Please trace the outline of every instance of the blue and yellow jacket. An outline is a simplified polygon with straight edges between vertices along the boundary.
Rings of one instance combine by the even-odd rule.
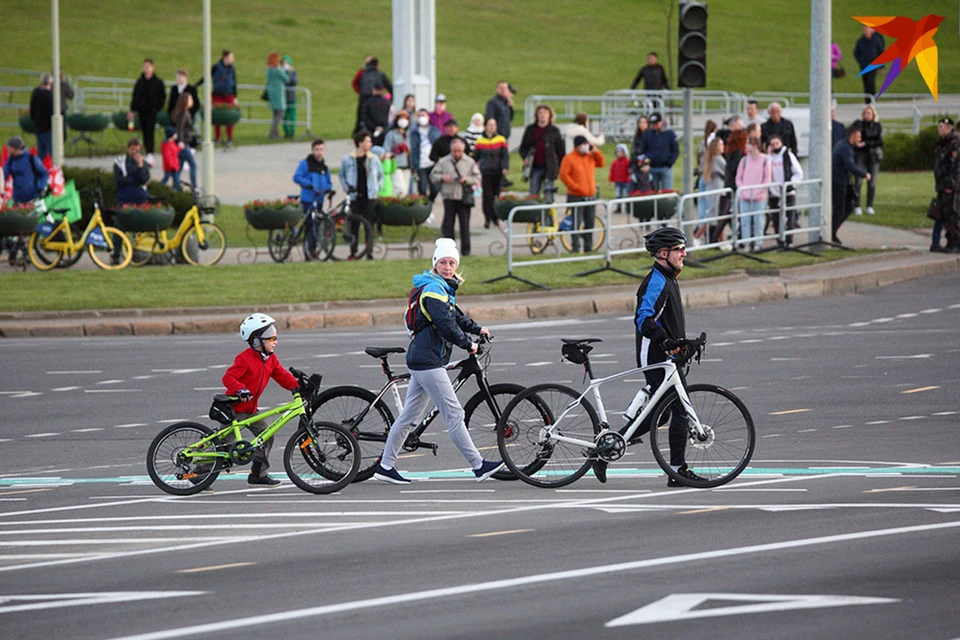
[[[413,277],[413,287],[418,288],[425,285],[420,295],[415,334],[407,350],[406,363],[409,370],[428,370],[442,367],[449,363],[453,344],[468,351],[473,341],[465,333],[479,334],[481,327],[467,316],[456,306],[455,287],[432,271],[428,270]]]

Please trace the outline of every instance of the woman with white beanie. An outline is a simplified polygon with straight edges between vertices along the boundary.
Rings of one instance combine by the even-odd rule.
[[[456,271],[461,257],[452,238],[439,238],[432,258],[433,268],[415,276],[405,319],[412,337],[406,356],[406,363],[411,375],[403,408],[390,430],[380,462],[374,475],[376,479],[395,484],[410,483],[394,467],[409,430],[419,419],[429,400],[436,405],[453,442],[472,468],[478,482],[488,478],[503,466],[503,461],[486,461],[477,450],[464,424],[464,413],[445,368],[449,361],[453,344],[474,354],[479,346],[466,334],[489,335],[489,331],[466,316],[456,305],[455,293],[463,279]]]

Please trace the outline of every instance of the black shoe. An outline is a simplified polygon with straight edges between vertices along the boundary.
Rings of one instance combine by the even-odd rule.
[[[930,252],[936,252],[945,253],[946,249],[945,248],[940,246],[941,245],[931,245],[930,249]]]
[[[257,476],[250,474],[247,480],[248,484],[252,485],[275,486],[282,484],[280,480],[274,478],[269,475]]]
[[[697,475],[684,464],[677,469],[677,473],[684,478],[693,482],[705,482],[705,479]],[[690,487],[691,485],[682,483],[676,480],[672,476],[668,478],[667,487]]]
[[[594,464],[593,469],[595,476],[600,483],[606,483],[607,479],[607,474],[608,462],[599,458]]]

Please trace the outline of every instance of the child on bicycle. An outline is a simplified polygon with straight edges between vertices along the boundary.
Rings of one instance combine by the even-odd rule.
[[[417,298],[414,324],[409,328],[414,334],[406,354],[406,363],[411,375],[403,408],[390,430],[382,456],[374,475],[375,479],[395,484],[410,483],[393,467],[409,430],[418,420],[428,400],[435,404],[447,426],[452,441],[472,467],[478,483],[494,474],[505,463],[484,460],[474,444],[464,424],[464,411],[458,400],[446,370],[454,344],[474,354],[479,347],[466,334],[489,335],[489,331],[466,316],[456,305],[455,293],[463,279],[456,271],[461,256],[452,238],[439,238],[433,256],[433,269],[413,277],[414,292],[419,291]]]
[[[254,313],[246,318],[240,325],[240,337],[250,346],[237,356],[222,378],[227,394],[239,397],[240,401],[233,406],[238,420],[246,419],[257,412],[259,399],[271,378],[286,390],[295,391],[299,385],[297,379],[282,366],[274,352],[277,344],[277,332],[274,319],[266,314]],[[272,437],[255,450],[247,484],[271,486],[280,485],[281,481],[268,475],[269,463],[268,457],[273,443]],[[269,425],[264,421],[258,421],[246,427],[258,437]]]

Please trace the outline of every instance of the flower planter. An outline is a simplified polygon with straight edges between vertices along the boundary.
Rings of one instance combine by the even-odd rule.
[[[212,124],[216,126],[231,126],[236,124],[241,119],[242,113],[240,108],[215,108],[212,109],[211,116]],[[198,112],[198,119],[202,117],[202,112]]]
[[[20,127],[24,132],[32,134],[36,134],[36,126],[29,113],[25,113],[20,115],[18,121]]]
[[[296,224],[301,218],[303,214],[302,210],[298,207],[293,205],[290,205],[279,208],[245,208],[244,211],[245,218],[250,226],[258,230],[266,230],[279,229]]]
[[[505,221],[508,220],[510,213],[515,207],[544,204],[533,200],[528,201],[522,200],[505,200],[495,199],[493,204],[495,212],[498,218]],[[519,211],[514,217],[514,222],[523,223],[529,223],[540,222],[545,211],[541,210],[531,211]]]
[[[162,207],[145,210],[134,207],[125,207],[114,210],[114,226],[123,231],[136,232],[147,232],[158,231],[169,228],[173,222],[175,212],[172,208]]]
[[[20,234],[29,234],[33,232],[38,224],[39,214],[37,211],[28,211],[23,213],[15,212],[8,212],[0,214],[0,237],[12,236]]]
[[[92,114],[74,113],[67,116],[67,124],[70,129],[81,132],[100,132],[106,129],[110,125],[110,120],[106,115],[100,114]]]
[[[127,118],[127,112],[114,112],[110,117],[110,119],[116,129],[123,131],[127,131],[129,130]],[[134,129],[140,129],[139,114],[134,112],[134,116],[133,123]]]
[[[633,202],[628,204],[632,216],[642,222],[653,220],[655,215],[657,220],[663,220],[675,217],[678,203],[677,199],[673,198],[659,198],[661,199]]]
[[[164,128],[168,126],[173,126],[173,123],[169,113],[164,110],[157,113],[157,117],[156,122],[158,127]],[[137,118],[137,123],[136,127],[139,128],[138,114],[135,114],[135,118]]]
[[[378,221],[383,224],[389,226],[402,226],[421,225],[429,216],[433,207],[430,203],[424,204],[403,205],[399,204],[384,204],[378,203],[376,207],[376,212]]]

